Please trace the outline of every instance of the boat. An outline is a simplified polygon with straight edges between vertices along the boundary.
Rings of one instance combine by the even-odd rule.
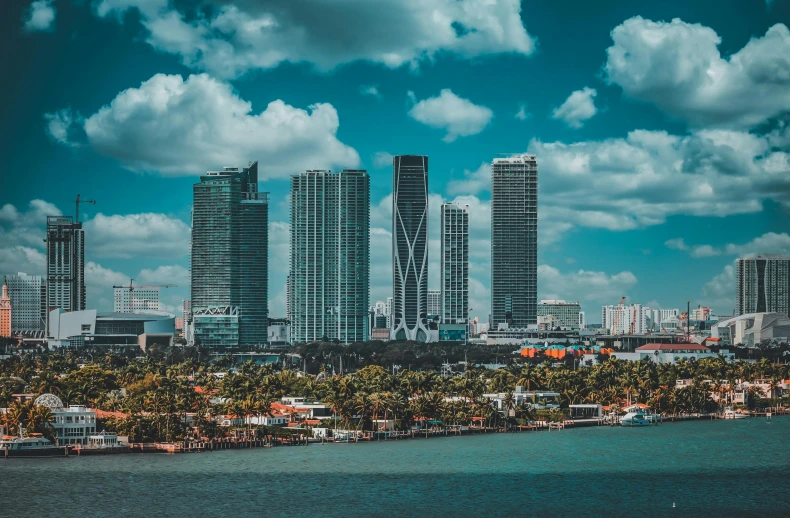
[[[722,418],[727,419],[744,419],[748,417],[747,415],[738,412],[732,407],[725,408]]]
[[[640,413],[633,412],[629,412],[623,416],[620,420],[621,427],[622,426],[634,427],[639,426],[649,426],[652,422],[646,418],[644,414]]]
[[[66,456],[68,452],[67,448],[58,447],[40,434],[32,434],[28,437],[24,437],[20,431],[20,436],[3,436],[0,440],[0,457],[45,457]]]

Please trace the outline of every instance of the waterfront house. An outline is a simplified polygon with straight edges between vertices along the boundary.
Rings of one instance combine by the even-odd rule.
[[[67,408],[52,408],[51,410],[54,420],[52,424],[55,430],[57,440],[59,445],[74,444],[87,445],[89,436],[96,434],[97,428],[97,413],[93,410],[81,405],[71,405]]]
[[[599,404],[571,404],[569,407],[571,419],[598,419],[603,418],[603,406]]]
[[[680,359],[694,359],[699,360],[705,358],[715,358],[717,355],[710,349],[700,344],[692,343],[671,344],[655,343],[651,343],[636,348],[634,352],[627,352],[615,351],[611,353],[611,357],[626,361],[640,361],[644,359],[648,359],[656,363],[674,363]],[[722,353],[728,353],[728,351],[722,351]]]
[[[560,395],[559,393],[551,391],[524,391],[523,387],[517,386],[513,394],[513,402],[516,407],[526,404],[535,409],[539,409],[558,408]],[[500,411],[505,411],[505,406],[504,401],[508,393],[487,393],[482,395],[489,400],[494,408]]]

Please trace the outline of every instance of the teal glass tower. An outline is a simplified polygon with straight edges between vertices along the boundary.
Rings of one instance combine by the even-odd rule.
[[[291,337],[294,342],[303,343],[326,339],[347,343],[368,340],[369,262],[369,221],[370,193],[369,176],[365,170],[345,170],[335,173],[325,170],[310,170],[291,177],[291,257],[290,274],[287,288],[291,325]]]
[[[254,162],[247,167],[227,167],[220,171],[208,171],[193,188],[192,240],[191,247],[191,297],[195,342],[208,347],[231,346],[264,346],[267,340],[268,316],[268,206],[267,193],[258,192],[258,163]]]

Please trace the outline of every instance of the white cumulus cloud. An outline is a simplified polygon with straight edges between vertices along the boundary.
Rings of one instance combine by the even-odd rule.
[[[260,160],[261,178],[283,178],[305,169],[339,166],[357,167],[359,160],[358,152],[336,139],[340,120],[334,106],[326,103],[313,104],[306,110],[294,107],[280,100],[272,101],[261,113],[254,113],[250,103],[240,98],[230,85],[203,74],[190,76],[185,80],[179,75],[157,74],[137,87],[124,90],[96,113],[84,120],[83,126],[90,146],[100,153],[115,158],[132,171],[151,171],[169,175],[197,175],[214,168]]]
[[[443,140],[449,143],[460,137],[478,134],[487,126],[493,117],[493,113],[488,107],[476,105],[470,101],[457,96],[449,89],[443,89],[438,96],[417,101],[413,93],[409,91],[409,96],[416,102],[408,113],[410,117],[433,128],[444,129],[447,133]]]
[[[31,4],[25,15],[23,29],[27,32],[49,31],[52,30],[56,15],[56,11],[52,4],[54,0],[34,0]]]
[[[284,62],[307,62],[326,72],[345,63],[364,60],[395,68],[405,65],[416,67],[443,52],[463,58],[471,58],[500,53],[532,54],[536,44],[522,24],[520,0],[378,0],[307,0],[298,2],[278,0],[268,2],[205,0],[212,8],[199,17],[189,16],[164,0],[103,0],[96,9],[99,16],[118,15],[134,7],[139,10],[148,43],[158,50],[177,55],[187,67],[208,71],[217,77],[234,78],[250,70],[272,68]]]
[[[446,190],[450,195],[471,194],[477,194],[484,191],[490,191],[491,181],[491,163],[483,163],[474,171],[464,170],[463,179],[457,180],[451,180],[447,185]]]
[[[742,49],[727,57],[722,56],[718,47],[722,40],[712,28],[675,19],[670,22],[656,22],[635,16],[618,26],[611,33],[613,44],[607,51],[605,69],[609,83],[621,86],[626,96],[651,103],[697,127],[753,127],[790,109],[790,32],[784,24],[775,24],[762,36],[751,39]]]
[[[553,110],[552,118],[562,120],[572,128],[581,128],[584,122],[592,117],[597,113],[597,109],[594,103],[594,99],[598,92],[592,88],[586,87],[581,90],[574,91],[565,101],[562,105]]]
[[[151,257],[166,258],[181,257],[189,255],[190,226],[181,220],[157,213],[147,213],[120,215],[107,215],[100,213],[83,223],[86,233],[86,247],[88,252],[97,258],[128,258]]]

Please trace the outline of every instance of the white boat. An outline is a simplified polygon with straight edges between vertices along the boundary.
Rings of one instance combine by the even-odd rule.
[[[644,414],[640,413],[633,412],[629,412],[620,419],[621,426],[633,427],[640,426],[649,426],[651,422]]]
[[[42,457],[63,456],[68,454],[67,450],[56,446],[50,441],[39,434],[34,434],[30,437],[23,437],[20,433],[20,437],[9,436],[5,436],[0,439],[0,457]]]
[[[733,407],[728,407],[724,410],[723,417],[725,419],[744,419],[748,417],[747,415],[737,412]]]

